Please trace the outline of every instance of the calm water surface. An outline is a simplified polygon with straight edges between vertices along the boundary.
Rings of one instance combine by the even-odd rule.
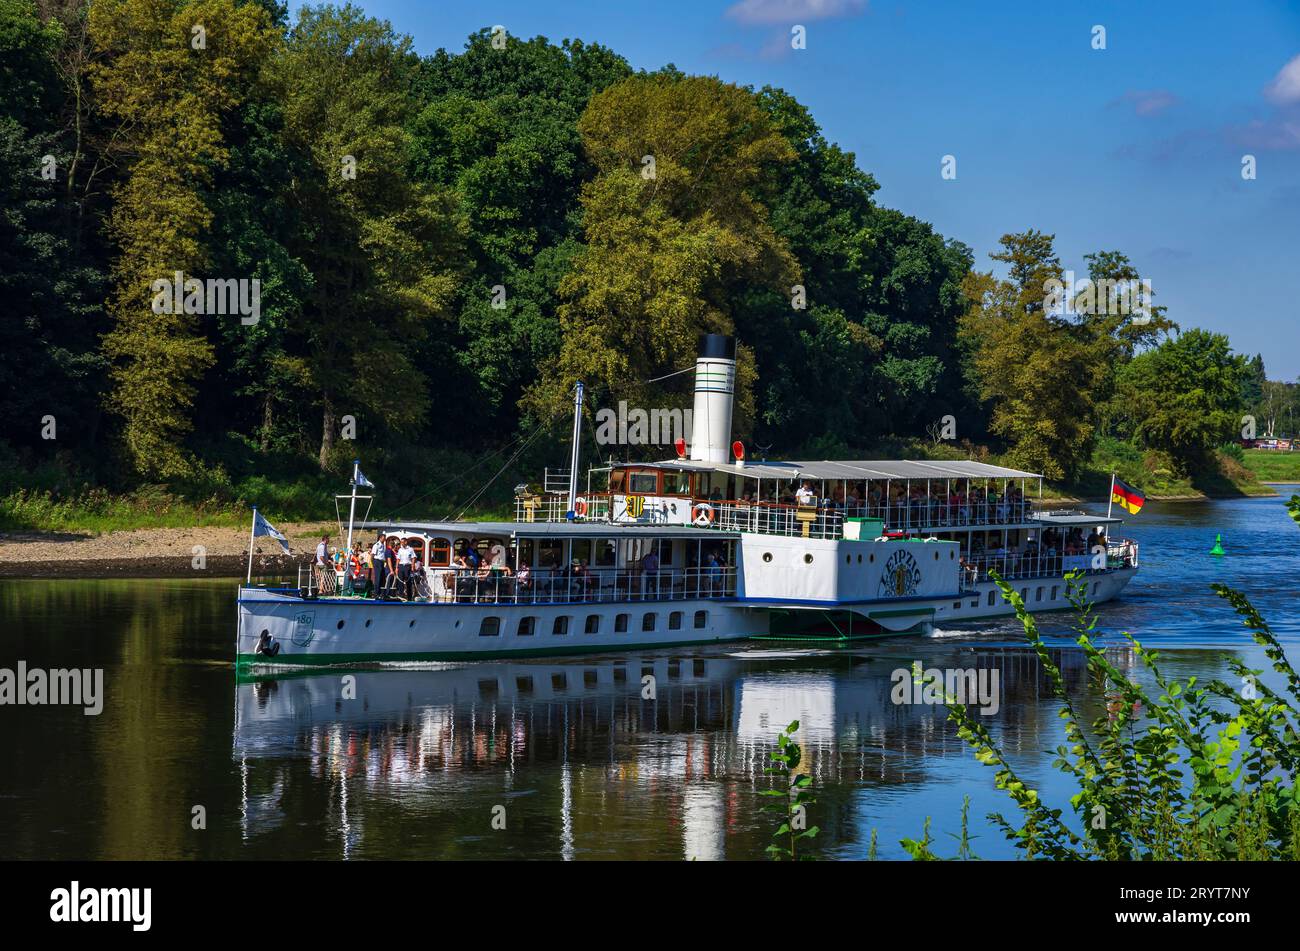
[[[881,857],[900,857],[899,838],[918,836],[928,815],[940,854],[951,853],[963,797],[969,795],[980,857],[1012,856],[982,816],[1013,808],[955,736],[942,707],[897,707],[889,701],[891,671],[920,659],[927,667],[996,667],[1005,691],[991,728],[1024,776],[1062,807],[1070,791],[1050,766],[1062,730],[1015,620],[980,623],[838,650],[775,649],[772,643],[357,673],[357,700],[343,700],[339,672],[237,683],[229,661],[234,628],[234,581],[9,581],[0,585],[0,667],[104,667],[106,702],[98,718],[67,707],[0,707],[0,858],[760,858],[773,823],[759,810],[765,755],[781,725],[798,718],[805,755],[820,794],[810,820],[821,826],[821,855],[864,858],[875,829]],[[1141,541],[1143,570],[1121,600],[1100,608],[1101,626],[1119,664],[1133,665],[1122,631],[1160,649],[1170,675],[1230,676],[1225,663],[1235,657],[1263,667],[1262,654],[1209,584],[1220,580],[1246,592],[1300,659],[1300,531],[1287,518],[1280,498],[1148,505],[1124,533]],[[1039,619],[1061,652],[1059,662],[1089,718],[1102,708],[1059,614]],[[641,677],[656,675],[657,700],[641,700]],[[1227,558],[1208,556],[1216,532],[1223,532]],[[192,809],[206,809],[207,829],[192,829]]]

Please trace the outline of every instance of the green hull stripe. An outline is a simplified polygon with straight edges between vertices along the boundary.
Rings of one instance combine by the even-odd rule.
[[[281,654],[269,660],[250,653],[240,653],[237,658],[237,666],[325,666],[403,662],[431,662],[488,660],[518,657],[543,657],[617,652],[715,644],[749,639],[754,635],[738,635],[704,640],[624,643],[601,645],[495,650],[388,653]]]

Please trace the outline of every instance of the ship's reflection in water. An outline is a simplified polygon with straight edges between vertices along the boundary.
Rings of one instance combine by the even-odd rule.
[[[1050,783],[1050,750],[1061,740],[1056,711],[1035,657],[1027,651],[894,643],[885,648],[847,652],[728,648],[556,660],[286,675],[237,684],[234,754],[241,781],[241,828],[245,855],[301,854],[310,834],[309,853],[335,857],[760,859],[776,822],[759,808],[774,779],[763,771],[780,729],[797,719],[804,766],[818,790],[809,821],[820,826],[823,855],[866,856],[873,828],[879,832],[880,856],[898,855],[897,839],[919,834],[926,813],[934,815],[936,830],[955,829],[963,795],[971,794],[976,827],[989,810],[1008,808],[992,787],[992,771],[974,762],[940,706],[894,703],[894,673],[918,659],[927,667],[996,671],[999,703],[988,724],[1027,776]],[[1088,718],[1104,712],[1104,697],[1088,683],[1080,652],[1068,649],[1053,656]],[[1110,658],[1123,669],[1134,662],[1127,649],[1116,648]],[[986,836],[989,855],[1009,854]]]

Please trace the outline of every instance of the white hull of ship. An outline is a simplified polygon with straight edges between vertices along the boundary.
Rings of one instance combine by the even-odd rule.
[[[897,601],[843,602],[772,601],[749,603],[740,599],[703,599],[521,604],[386,602],[347,598],[303,599],[291,591],[244,587],[240,592],[237,652],[240,664],[284,666],[441,661],[517,656],[544,656],[704,644],[770,636],[770,611],[829,613],[847,611],[870,622],[857,629],[835,629],[830,632],[852,638],[927,631],[931,628],[1013,614],[994,582],[982,582],[962,594]],[[1038,578],[1013,581],[1031,612],[1070,609],[1063,578]],[[1096,604],[1116,598],[1137,571],[1132,567],[1088,576],[1088,599]],[[280,646],[275,656],[254,653],[264,631]],[[521,618],[533,617],[531,635],[518,634]],[[565,634],[555,634],[557,618],[564,618]],[[626,615],[626,630],[618,630],[618,615]],[[484,618],[498,618],[498,623],[484,628]],[[653,615],[653,629],[647,630],[646,615]]]

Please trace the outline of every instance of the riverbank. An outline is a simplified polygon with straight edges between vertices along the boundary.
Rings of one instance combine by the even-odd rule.
[[[247,570],[248,528],[201,526],[186,528],[153,528],[99,533],[13,531],[0,533],[0,577],[54,578],[63,577],[103,578],[110,577],[162,578],[171,577],[244,577]],[[331,522],[308,522],[280,525],[290,542],[291,553],[285,556],[273,538],[258,538],[254,546],[253,575],[294,574],[312,551],[321,534],[328,533],[336,544],[337,527]]]

